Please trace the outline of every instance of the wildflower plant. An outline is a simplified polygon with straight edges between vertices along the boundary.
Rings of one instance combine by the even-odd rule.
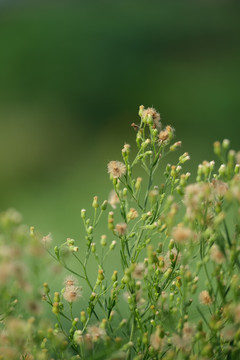
[[[139,124],[132,123],[132,127],[136,134],[137,151],[133,151],[129,144],[124,145],[121,153],[122,159],[109,161],[107,168],[112,186],[109,192],[109,199],[100,202],[96,195],[92,202],[93,213],[89,215],[85,209],[80,210],[86,239],[75,240],[68,238],[65,243],[51,249],[46,238],[43,242],[47,251],[68,273],[59,292],[52,292],[48,281],[44,283],[43,300],[49,304],[56,319],[55,326],[48,333],[41,344],[41,359],[50,355],[57,359],[155,359],[220,359],[238,359],[240,355],[240,257],[240,154],[230,149],[229,140],[214,143],[214,152],[220,160],[219,167],[212,161],[204,161],[198,166],[196,182],[189,184],[190,173],[183,170],[185,162],[191,160],[187,152],[179,156],[175,164],[166,164],[163,159],[181,147],[181,141],[173,142],[175,130],[170,126],[163,127],[158,112],[153,108],[139,107]],[[98,234],[98,225],[105,222],[106,230],[104,234]],[[58,355],[54,357],[53,338],[58,342]],[[145,173],[139,177],[140,165]]]

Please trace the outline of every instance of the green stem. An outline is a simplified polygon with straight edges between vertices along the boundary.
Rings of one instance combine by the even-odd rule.
[[[153,167],[151,167],[150,170],[148,185],[144,201],[143,211],[145,212],[146,211],[146,207],[149,194],[150,189],[152,184],[152,175]]]

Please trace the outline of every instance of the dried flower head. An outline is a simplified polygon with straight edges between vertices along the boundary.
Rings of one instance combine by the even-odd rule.
[[[144,273],[146,269],[144,263],[140,263],[136,264],[136,265],[132,274],[132,277],[135,279],[142,279],[144,275]]]
[[[83,335],[81,330],[76,330],[74,333],[74,334],[73,338],[76,343],[78,344],[82,344],[84,341]]]
[[[210,296],[209,292],[206,290],[202,291],[199,295],[199,299],[200,303],[204,305],[208,305],[212,304],[212,298]]]
[[[186,206],[186,214],[189,219],[191,219],[195,218],[197,213],[201,212],[202,208],[205,207],[207,202],[211,202],[213,199],[210,186],[208,183],[194,183],[196,184],[191,184],[186,187],[185,189],[184,202]]]
[[[191,351],[191,346],[190,348],[191,342],[191,338],[185,337],[180,337],[179,335],[175,334],[174,334],[172,338],[172,343],[177,349],[181,349],[183,352],[187,353]]]
[[[212,183],[213,190],[217,197],[224,197],[226,194],[228,190],[228,186],[227,183],[224,182],[219,180],[213,179],[211,185]]]
[[[80,287],[76,286],[67,286],[64,291],[63,294],[64,299],[67,301],[71,303],[78,301],[81,296],[81,291]]]
[[[66,277],[64,281],[65,286],[68,287],[72,286],[76,286],[78,285],[78,281],[77,280],[74,276],[70,275]]]
[[[174,131],[172,127],[168,125],[166,128],[159,133],[159,140],[162,142],[166,141],[172,137],[173,131]]]
[[[130,145],[128,144],[124,144],[122,151],[122,153],[129,153],[130,149]]]
[[[239,325],[240,321],[240,304],[239,304],[235,306],[233,311],[234,315],[234,319],[235,323],[238,323]]]
[[[184,339],[185,337],[189,339],[189,340],[193,339],[193,338],[195,334],[195,326],[189,323],[190,322],[185,322],[183,328],[183,335]]]
[[[52,235],[50,232],[48,235],[44,236],[43,235],[42,242],[46,247],[50,245],[52,241]]]
[[[125,235],[127,230],[127,224],[125,223],[118,223],[120,224],[116,224],[115,230],[118,235],[121,236]]]
[[[159,140],[161,140],[163,142],[167,140],[169,136],[169,134],[167,130],[162,130],[159,134]]]
[[[178,225],[178,226],[174,228],[172,232],[172,236],[174,240],[176,243],[183,244],[185,243],[193,237],[193,235],[192,230],[188,228],[181,225]]]
[[[117,161],[110,161],[108,164],[108,173],[110,173],[113,178],[118,178],[122,176],[123,175],[125,175],[126,171],[126,167],[124,163]]]
[[[120,203],[119,197],[118,196],[114,190],[112,190],[109,195],[108,202],[112,207],[114,209],[116,208],[116,204]]]
[[[161,266],[160,265],[160,269],[163,273],[164,272],[171,267],[173,263],[178,262],[176,263],[180,262],[181,258],[181,254],[182,253],[178,252],[175,248],[170,251],[169,250],[163,258],[163,256],[159,256],[159,262]]]
[[[160,115],[156,110],[155,108],[151,107],[148,108],[143,110],[142,113],[142,117],[144,118],[148,118],[146,117],[151,116],[153,120],[153,124],[155,128],[159,129],[161,127],[160,120]]]
[[[133,220],[139,216],[139,215],[136,209],[132,208],[131,207],[127,215],[127,217],[128,221]]]
[[[220,333],[222,338],[226,341],[232,341],[236,332],[235,327],[232,325],[228,326],[227,326],[222,329]]]
[[[88,328],[88,334],[91,338],[92,341],[95,342],[99,341],[100,339],[104,339],[104,338],[106,335],[106,331],[105,329],[98,326],[92,326]]]
[[[150,343],[154,350],[159,351],[161,349],[162,343],[163,342],[159,335],[159,329],[158,329],[151,335],[150,339]]]
[[[225,257],[223,253],[221,251],[218,245],[214,244],[213,245],[211,248],[210,255],[211,253],[211,259],[218,264],[221,264],[225,262]]]

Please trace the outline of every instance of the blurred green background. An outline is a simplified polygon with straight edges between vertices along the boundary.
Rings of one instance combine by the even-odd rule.
[[[55,241],[63,241],[67,236],[77,238],[81,235],[80,208],[90,208],[93,195],[98,195],[101,201],[107,198],[111,187],[106,170],[107,161],[121,158],[121,149],[124,142],[133,142],[135,134],[129,125],[133,122],[138,122],[138,105],[155,106],[160,112],[164,124],[171,124],[176,130],[176,140],[183,140],[182,152],[187,150],[192,158],[190,169],[194,176],[198,163],[205,159],[212,160],[212,141],[230,138],[232,148],[239,149],[240,73],[240,2],[227,0],[155,1],[128,0],[118,1],[80,1],[1,1],[0,6],[0,185],[0,210],[15,206],[23,215],[25,222],[36,227],[44,234],[52,231]]]

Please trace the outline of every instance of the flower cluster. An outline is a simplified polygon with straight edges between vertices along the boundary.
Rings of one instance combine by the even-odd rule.
[[[190,157],[187,151],[179,156],[175,164],[164,163],[163,158],[181,147],[181,141],[173,142],[174,130],[171,125],[163,126],[158,112],[153,108],[139,107],[139,123],[131,124],[136,133],[137,152],[128,144],[124,145],[121,152],[122,160],[113,160],[108,163],[108,172],[112,186],[107,200],[100,202],[98,196],[94,196],[92,203],[92,214],[82,208],[81,215],[84,232],[79,240],[68,238],[62,245],[51,248],[52,238],[49,234],[41,240],[47,251],[69,274],[64,280],[64,288],[57,292],[52,291],[50,281],[44,283],[43,300],[49,304],[56,319],[55,326],[46,334],[43,326],[41,347],[47,356],[51,354],[50,339],[61,342],[59,358],[84,359],[168,360],[179,359],[199,360],[214,359],[238,359],[240,355],[240,278],[239,274],[240,264],[240,167],[239,154],[230,149],[230,141],[214,142],[214,152],[221,162],[204,161],[198,167],[196,180],[189,184],[190,173],[183,170]],[[106,229],[103,234],[98,230],[101,221]],[[146,174],[139,177],[139,166]],[[26,357],[26,349],[21,352],[22,358]],[[9,326],[6,321],[5,332]]]

